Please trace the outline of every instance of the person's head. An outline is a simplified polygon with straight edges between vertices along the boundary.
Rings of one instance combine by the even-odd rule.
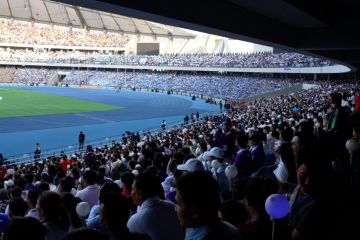
[[[129,172],[123,172],[120,177],[123,184],[125,186],[129,188],[131,188],[134,181],[134,177],[135,177],[133,173]]]
[[[127,224],[129,216],[130,210],[129,202],[127,198],[120,194],[110,192],[102,195],[102,207],[100,216],[101,220],[101,224],[109,231],[116,236],[123,232],[127,230]]]
[[[40,240],[44,240],[47,232],[47,228],[36,219],[32,217],[15,217],[9,224],[6,228],[3,236],[3,240],[12,240],[27,239]]]
[[[268,216],[265,211],[265,204],[266,198],[270,195],[278,192],[278,186],[277,181],[273,179],[268,177],[257,177],[250,179],[245,188],[244,200],[244,204],[250,213],[256,213],[261,220]]]
[[[85,187],[89,186],[90,185],[94,185],[96,183],[97,177],[97,173],[95,171],[91,170],[87,170],[87,172],[86,170],[82,177],[82,182]]]
[[[46,192],[42,192],[38,199],[36,207],[39,215],[39,220],[44,221],[50,222],[57,225],[63,229],[68,231],[69,225],[70,225],[68,216],[65,208],[63,207],[62,202],[60,195],[54,192],[48,191],[44,191]]]
[[[88,153],[89,152],[93,152],[93,147],[91,145],[87,145],[86,149]]]
[[[44,182],[39,182],[41,183],[37,184],[36,188],[39,192],[48,191],[50,190],[50,187],[48,183]]]
[[[187,159],[186,163],[178,165],[177,168],[179,170],[184,171],[184,173],[186,173],[198,171],[203,171],[205,170],[204,166],[201,161],[195,158],[192,158],[188,160]]]
[[[209,152],[207,154],[208,158],[210,161],[211,162],[213,160],[217,160],[221,162],[223,162],[224,158],[224,152],[221,148],[217,147],[212,147],[214,148],[211,148]]]
[[[291,142],[292,139],[294,135],[292,128],[288,127],[285,128],[280,131],[280,136],[282,140],[282,141],[287,142]]]
[[[71,192],[72,188],[73,188],[73,184],[72,183],[69,179],[65,178],[62,178],[59,182],[58,188],[57,191],[59,194],[65,192]]]
[[[29,208],[35,208],[36,206],[37,201],[39,196],[39,192],[38,190],[30,189],[27,194],[27,203],[29,206]]]
[[[247,147],[248,143],[248,137],[245,133],[241,132],[239,132],[238,134],[237,132],[236,138],[236,142],[239,147],[243,149],[245,149]]]
[[[230,131],[230,130],[232,127],[232,122],[230,118],[226,118],[224,122],[224,132],[226,132]]]
[[[319,196],[335,189],[333,184],[335,179],[332,165],[332,161],[334,161],[334,156],[329,148],[327,143],[322,142],[318,141],[315,141],[305,145],[300,149],[296,160],[297,162],[297,175],[298,183],[301,189],[305,192],[310,193],[314,195]]]
[[[253,147],[257,146],[259,145],[261,141],[261,137],[259,133],[255,132],[254,133],[253,132],[249,138],[249,145]]]
[[[333,108],[335,107],[339,107],[340,106],[342,101],[342,97],[341,93],[336,92],[332,92],[334,93],[331,93],[330,98],[330,103]]]
[[[26,202],[21,198],[15,198],[11,200],[10,199],[9,206],[9,216],[10,220],[15,218],[16,217],[24,217],[28,209],[28,206]]]
[[[198,227],[215,221],[218,219],[218,211],[221,203],[219,185],[209,172],[201,171],[189,173],[183,176],[178,180],[176,194],[176,211],[179,219],[182,226],[186,228]]]
[[[9,196],[8,198],[8,191],[4,189],[0,189],[0,202],[6,200],[8,200]]]
[[[68,233],[64,238],[64,240],[110,240],[110,237],[107,235],[97,230],[89,228],[78,228]]]
[[[157,177],[149,173],[142,173],[137,176],[136,177],[132,187],[132,192],[131,194],[133,198],[135,204],[140,205],[146,200],[153,197],[156,197],[162,194],[161,191],[163,189],[159,180]]]
[[[120,194],[121,189],[120,189],[119,185],[113,182],[108,182],[104,184],[103,184],[101,188],[100,187],[99,200],[102,204],[102,199],[105,194],[109,193],[113,193]]]
[[[10,188],[8,191],[10,199],[15,198],[20,198],[22,193],[22,190],[20,188],[14,187],[16,188]]]
[[[236,226],[236,224],[243,223],[248,219],[248,214],[244,204],[234,200],[229,200],[222,203],[220,209],[220,218],[224,221],[228,222]]]

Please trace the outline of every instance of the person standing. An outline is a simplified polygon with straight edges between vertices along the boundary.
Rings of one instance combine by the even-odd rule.
[[[83,150],[85,138],[85,134],[81,131],[80,130],[79,139],[79,150]]]
[[[166,124],[165,120],[163,120],[160,126],[163,131],[167,130],[166,129]]]
[[[36,143],[36,147],[34,153],[34,160],[39,160],[41,155],[41,151],[40,144],[38,143]]]

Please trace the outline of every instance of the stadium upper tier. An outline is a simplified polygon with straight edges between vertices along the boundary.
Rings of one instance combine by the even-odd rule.
[[[35,23],[12,20],[4,19],[0,19],[0,43],[23,44],[46,45],[72,46],[91,47],[112,47],[123,48],[130,41],[130,36],[125,34],[113,33],[107,33],[100,31],[90,31],[78,28],[73,28],[57,26],[53,26],[46,24]]]
[[[28,49],[0,48],[0,61],[23,62],[61,63],[74,64],[89,64],[112,65],[143,66],[189,67],[243,68],[280,68],[289,67],[296,68],[330,66],[334,64],[329,61],[296,53],[266,53],[240,54],[236,53],[232,54],[193,54],[171,55],[156,55],[152,56],[138,55],[120,55],[109,53],[105,54],[98,52],[64,51],[66,50],[52,51],[44,49]]]
[[[56,82],[60,85],[87,85],[109,87],[155,89],[167,91],[171,90],[179,92],[184,92],[224,99],[241,99],[290,87],[298,83],[298,81],[285,79],[280,80],[278,79],[256,77],[244,77],[237,74],[229,76],[210,74],[197,75],[195,74],[180,74],[166,73],[144,72],[114,72],[92,71],[74,71],[68,72],[60,71],[67,76],[60,82],[58,78],[59,70],[24,68],[15,70],[12,68],[0,68],[1,80],[8,79],[13,79],[12,83],[33,84],[33,85],[52,84]]]

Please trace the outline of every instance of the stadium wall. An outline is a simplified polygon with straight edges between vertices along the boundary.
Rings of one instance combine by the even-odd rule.
[[[330,74],[350,72],[350,68],[342,65],[327,66],[321,67],[315,67],[293,68],[285,67],[287,68],[222,68],[200,67],[178,67],[156,66],[137,66],[115,65],[84,64],[72,64],[50,63],[40,63],[20,62],[16,62],[0,61],[0,65],[7,66],[34,67],[45,67],[58,68],[83,69],[119,69],[142,70],[165,71],[179,71],[218,72],[233,72],[264,73],[275,73],[298,74]]]
[[[291,87],[278,90],[262,94],[246,98],[242,99],[243,101],[247,102],[251,102],[255,100],[255,99],[266,98],[264,99],[268,98],[275,97],[283,95],[292,93],[299,92],[305,89],[303,85],[304,84],[298,84]]]

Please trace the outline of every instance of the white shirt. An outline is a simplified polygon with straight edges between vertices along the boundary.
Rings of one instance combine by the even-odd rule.
[[[91,209],[94,205],[98,203],[99,194],[100,188],[98,185],[89,185],[84,189],[80,190],[76,193],[75,197],[79,197],[82,201],[90,203],[89,204]]]
[[[26,214],[25,217],[32,217],[38,220],[39,220],[39,216],[36,208],[34,208],[30,209]]]
[[[279,182],[287,182],[288,178],[288,171],[285,164],[284,163],[281,159],[280,160],[276,168],[273,172]]]
[[[161,200],[157,197],[153,197],[146,200],[138,207],[137,213],[130,217],[127,226],[131,232],[135,232],[148,234],[152,239],[159,240],[184,240],[184,233],[181,226],[176,214],[175,209],[175,205],[172,203],[167,201]]]

